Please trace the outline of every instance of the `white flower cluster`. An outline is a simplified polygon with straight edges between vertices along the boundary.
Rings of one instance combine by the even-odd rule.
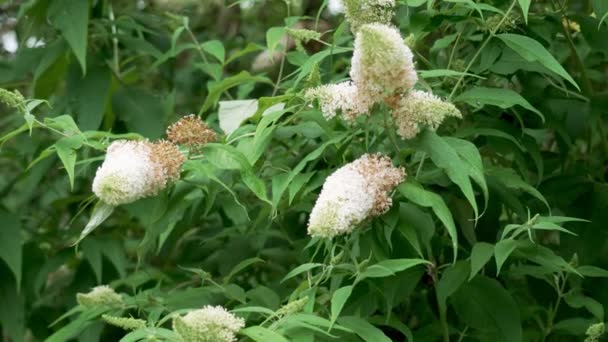
[[[452,103],[446,102],[431,93],[423,91],[412,90],[405,96],[400,98],[397,103],[392,112],[393,119],[397,127],[397,131],[400,136],[405,139],[410,139],[416,136],[424,126],[434,130],[443,122],[446,117],[456,117],[461,118],[462,116],[460,112]]]
[[[331,238],[335,236],[351,232],[356,226],[368,217],[380,215],[388,210],[392,203],[389,194],[396,186],[404,180],[405,172],[402,168],[393,167],[391,161],[388,157],[377,154],[373,155],[366,154],[354,161],[338,169],[326,179],[320,194],[310,215],[308,227],[308,234],[315,237]]]
[[[206,306],[201,309],[189,312],[184,316],[179,316],[173,319],[173,330],[181,337],[183,342],[232,342],[236,341],[236,333],[245,326],[244,320],[235,316],[224,308],[220,306]]]
[[[76,297],[79,304],[86,307],[105,306],[119,306],[123,304],[122,297],[118,294],[110,287],[106,285],[101,285],[93,288],[90,292],[86,293],[78,293]]]
[[[98,168],[93,183],[93,192],[104,202],[114,206],[133,202],[141,198],[153,195],[160,191],[171,181],[179,177],[179,170],[184,159],[175,146],[165,141],[154,143],[146,141],[121,141],[114,141],[108,148],[106,157],[102,165]]]
[[[330,119],[336,116],[340,112],[343,114],[345,119],[350,120],[369,111],[370,108],[373,104],[365,94],[360,94],[358,87],[353,83],[349,81],[340,83],[324,85],[310,89],[306,92],[305,97],[308,100],[318,99],[323,115],[326,119]]]
[[[308,90],[304,96],[309,100],[318,99],[323,115],[328,119],[335,117],[339,111],[345,120],[350,121],[363,114],[368,114],[375,103],[383,102],[386,97],[406,92],[414,86],[418,79],[413,61],[413,55],[410,49],[406,46],[397,29],[380,23],[365,24],[360,28],[356,36],[354,51],[350,73],[352,82],[345,82],[337,84],[324,85]]]
[[[374,23],[362,26],[356,36],[350,74],[352,79],[362,91],[377,101],[381,101],[385,95],[391,95],[397,92],[406,92],[414,86],[418,79],[413,61],[413,55],[411,51],[406,45],[397,29],[383,24]]]

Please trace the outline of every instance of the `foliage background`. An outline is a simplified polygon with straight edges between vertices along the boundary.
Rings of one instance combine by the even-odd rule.
[[[329,15],[322,1],[255,1],[250,8],[218,1],[0,0],[0,34],[14,33],[20,46],[14,52],[0,50],[0,88],[20,90],[27,98],[47,100],[31,110],[41,125],[57,130],[36,129],[28,136],[22,112],[3,106],[0,119],[2,133],[0,196],[0,326],[5,340],[118,340],[126,333],[84,313],[51,324],[76,305],[75,295],[99,284],[110,284],[133,300],[133,307],[122,314],[146,319],[153,326],[173,311],[212,303],[234,308],[262,307],[273,312],[290,300],[310,296],[303,313],[264,322],[263,313],[241,311],[250,326],[262,326],[258,340],[331,340],[328,322],[340,316],[331,334],[344,341],[435,340],[449,336],[452,340],[513,341],[580,341],[591,324],[604,321],[607,282],[608,242],[605,225],[608,220],[608,139],[606,131],[608,51],[608,6],[605,1],[530,0],[508,1],[399,1],[394,21],[405,37],[412,33],[421,86],[454,101],[465,114],[464,120],[443,125],[437,136],[462,138],[475,144],[483,161],[483,175],[489,191],[487,206],[481,186],[474,186],[480,217],[476,223],[472,207],[448,173],[462,171],[467,181],[472,170],[460,159],[430,158],[421,151],[426,141],[402,142],[395,152],[381,120],[371,119],[373,141],[365,144],[366,122],[354,127],[323,119],[318,110],[303,103],[298,94],[318,69],[323,84],[347,78],[353,38],[342,15]],[[221,124],[246,110],[241,107],[221,113],[220,100],[259,99],[260,110],[223,141],[235,148],[210,147],[202,161],[188,163],[182,180],[168,192],[117,209],[107,221],[76,248],[72,246],[90,217],[91,181],[111,134],[160,138],[166,126],[186,113],[198,113],[219,133]],[[369,224],[373,230],[363,230],[353,243],[330,275],[311,268],[282,282],[287,273],[311,262],[329,265],[331,254],[312,255],[305,220],[328,173],[369,150],[386,152],[409,172],[408,187],[397,190],[393,211]],[[434,266],[398,267],[358,283],[339,306],[346,288],[373,263],[403,258],[425,258]],[[283,28],[297,25],[324,33],[320,42],[311,42],[298,49],[282,40]],[[439,203],[445,203],[458,230],[458,262],[453,263],[452,241],[437,216]],[[536,213],[554,223],[560,215],[588,220],[564,225],[577,236],[537,226]],[[501,236],[507,224],[517,224],[533,234],[534,244],[526,234],[505,243]],[[285,102],[288,109],[270,120],[261,119],[261,110],[277,102]],[[60,138],[84,132],[91,146],[69,145]],[[278,52],[275,64],[263,59]],[[244,340],[258,335],[242,334]]]

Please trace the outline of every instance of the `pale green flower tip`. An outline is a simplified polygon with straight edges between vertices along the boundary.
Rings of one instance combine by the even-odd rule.
[[[224,308],[220,306],[206,306],[201,309],[192,311],[183,316],[178,316],[173,319],[173,329],[180,337],[183,341],[194,342],[232,342],[236,341],[236,333],[245,326],[244,320],[235,316]]]
[[[124,305],[123,298],[110,287],[106,285],[102,285],[93,288],[90,292],[86,293],[80,293],[76,294],[77,302],[81,305],[85,307],[108,306],[116,307]]]
[[[146,327],[146,321],[139,319],[128,317],[118,317],[105,314],[102,315],[102,319],[109,324],[115,326],[119,327],[125,330],[135,330]]]

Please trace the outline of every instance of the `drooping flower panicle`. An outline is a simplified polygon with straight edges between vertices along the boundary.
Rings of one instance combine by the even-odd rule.
[[[201,147],[208,143],[216,141],[217,134],[211,129],[208,126],[200,117],[194,114],[190,114],[182,118],[173,124],[168,128],[166,133],[169,140],[174,143],[180,145],[184,145],[190,147]]]
[[[414,86],[418,79],[413,61],[413,55],[396,28],[384,24],[375,23],[362,26],[356,36],[350,74],[351,78],[361,91],[380,102],[386,96],[406,92]]]
[[[174,144],[164,141],[153,143],[146,141],[128,141],[121,140],[113,142],[108,148],[106,157],[102,165],[98,168],[92,187],[95,194],[104,202],[111,205],[118,205],[130,203],[142,198],[154,195],[166,187],[168,183],[174,181],[179,178],[179,171],[185,159]]]
[[[390,192],[405,179],[405,170],[393,166],[391,161],[388,157],[378,154],[366,154],[358,159],[338,169],[326,179],[320,194],[310,215],[308,226],[308,234],[314,237],[330,238],[350,232],[360,223],[368,217],[381,215],[389,209],[392,203]]]
[[[373,104],[370,98],[360,92],[358,88],[354,83],[348,81],[340,83],[324,85],[310,89],[305,94],[305,98],[308,100],[318,99],[323,115],[326,119],[330,119],[336,116],[339,112],[343,114],[344,118],[349,121],[360,115],[367,113]]]
[[[404,139],[410,139],[414,137],[425,127],[435,130],[444,121],[446,117],[456,117],[461,118],[462,116],[459,110],[451,103],[447,102],[432,94],[424,91],[412,90],[407,95],[400,98],[395,102],[392,113],[393,119],[397,127],[397,133]]]
[[[190,312],[183,316],[175,317],[173,321],[173,330],[181,337],[183,342],[232,342],[236,341],[236,333],[245,326],[244,320],[235,316],[224,308],[220,306],[206,306],[201,309]]]
[[[76,297],[79,304],[86,307],[105,306],[112,306],[114,307],[121,306],[123,303],[122,297],[118,294],[110,287],[106,285],[101,285],[93,288],[90,292],[86,293],[78,293]]]

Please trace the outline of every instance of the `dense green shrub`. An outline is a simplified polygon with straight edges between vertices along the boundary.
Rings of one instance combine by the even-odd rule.
[[[340,12],[336,1],[272,0],[229,2],[214,0],[30,0],[21,2],[0,0],[0,30],[4,48],[0,54],[1,167],[0,188],[0,332],[8,341],[230,341],[234,335],[241,341],[599,341],[604,331],[608,256],[607,113],[608,107],[608,3],[603,0],[487,0],[345,0]]]

